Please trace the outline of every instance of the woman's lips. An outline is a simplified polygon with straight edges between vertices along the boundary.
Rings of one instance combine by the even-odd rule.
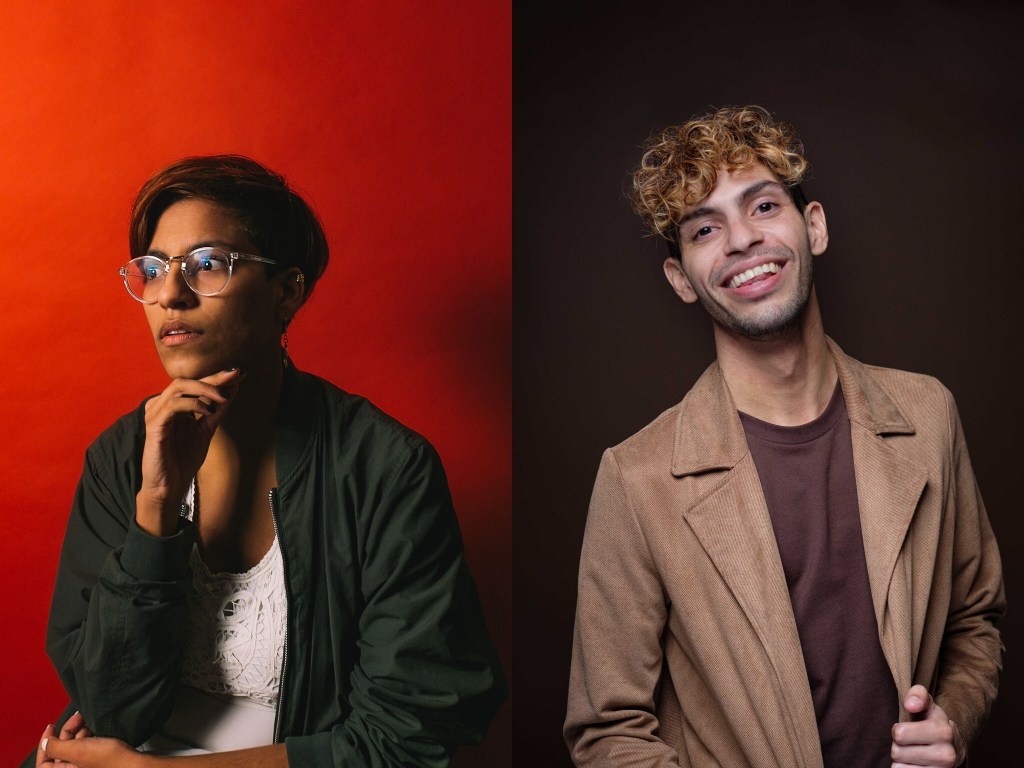
[[[160,327],[159,336],[161,343],[165,346],[176,346],[188,343],[197,339],[202,335],[202,330],[193,327],[188,324],[181,321],[170,321],[165,323]]]

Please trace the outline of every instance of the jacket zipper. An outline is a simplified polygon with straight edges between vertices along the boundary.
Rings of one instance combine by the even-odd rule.
[[[271,509],[273,525],[281,556],[285,590],[285,606],[286,610],[285,625],[285,634],[282,654],[282,664],[277,703],[275,714],[273,743],[280,743],[281,719],[285,690],[285,681],[288,665],[288,645],[290,614],[290,604],[288,584],[288,563],[284,546],[280,535],[276,497],[277,488],[272,488],[269,493],[269,501]]]

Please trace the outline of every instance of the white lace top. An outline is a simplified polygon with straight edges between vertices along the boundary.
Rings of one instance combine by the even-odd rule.
[[[175,704],[169,719],[139,750],[164,755],[195,755],[273,744],[275,715],[283,658],[287,609],[282,556],[277,538],[259,563],[244,574],[211,573],[194,546],[191,557],[192,582],[186,596],[188,629],[185,640],[183,662]],[[182,503],[181,515],[191,520],[197,506],[194,482]]]
[[[211,573],[194,546],[191,557],[192,583],[187,595],[188,630],[186,636],[181,682],[210,693],[244,696],[270,706],[276,706],[280,683],[287,610],[282,556],[276,536],[271,546],[259,563],[245,573]],[[194,491],[186,498],[188,517],[192,517]]]

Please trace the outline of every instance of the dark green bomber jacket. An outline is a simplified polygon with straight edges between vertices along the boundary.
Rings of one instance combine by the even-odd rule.
[[[277,488],[270,499],[285,565],[288,606],[287,638],[274,741],[285,741],[291,766],[444,766],[458,744],[479,741],[505,696],[505,685],[463,554],[462,542],[443,468],[430,443],[359,397],[349,395],[319,378],[293,370],[286,371],[277,425]],[[109,428],[89,448],[65,534],[47,632],[47,651],[72,701],[68,711],[80,709],[92,731],[138,745],[152,735],[172,710],[180,666],[189,558],[196,526],[184,521],[175,536],[151,537],[134,524],[134,500],[141,481],[140,464],[145,432],[142,405]]]

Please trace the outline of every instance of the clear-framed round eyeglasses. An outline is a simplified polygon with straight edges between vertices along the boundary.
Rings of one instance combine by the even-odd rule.
[[[228,251],[219,247],[206,246],[195,249],[185,256],[166,259],[153,255],[147,255],[134,258],[120,268],[119,272],[130,295],[136,300],[145,304],[156,303],[163,283],[170,271],[172,261],[178,260],[185,283],[193,292],[201,296],[213,296],[223,291],[229,284],[236,260],[247,260],[273,265],[279,262],[264,257]]]

